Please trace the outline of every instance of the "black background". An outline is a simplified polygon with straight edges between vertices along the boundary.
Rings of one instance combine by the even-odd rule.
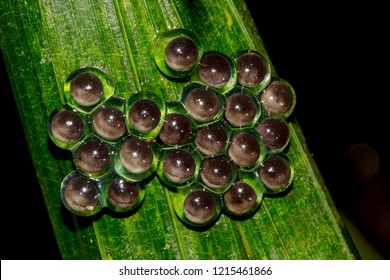
[[[279,76],[291,83],[297,93],[297,105],[293,114],[297,119],[306,138],[307,144],[338,208],[349,216],[367,238],[385,258],[390,258],[390,210],[388,133],[389,129],[388,104],[389,88],[388,21],[385,8],[374,2],[341,6],[335,3],[328,2],[306,5],[293,3],[283,4],[277,2],[248,0],[247,3],[272,62]],[[1,71],[1,109],[3,160],[2,207],[3,218],[1,259],[60,259],[59,253],[31,160],[4,65],[2,60]],[[371,181],[360,182],[355,179],[351,163],[346,153],[348,147],[357,143],[364,143],[376,151],[379,156],[382,166],[375,178],[374,188]],[[18,189],[23,185],[29,185],[22,193]],[[13,175],[16,172],[24,176]]]

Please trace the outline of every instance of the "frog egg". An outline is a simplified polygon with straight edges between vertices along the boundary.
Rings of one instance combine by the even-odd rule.
[[[236,66],[234,61],[230,57],[223,53],[216,51],[209,51],[204,53],[198,65],[196,70],[191,77],[191,80],[195,82],[199,82],[205,85],[213,88],[218,90],[222,94],[223,94],[230,90],[236,85],[237,75]]]
[[[236,53],[237,76],[237,80],[240,85],[250,88],[253,92],[257,93],[261,91],[269,83],[271,75],[271,68],[269,63],[263,55],[258,52],[254,50],[245,50],[237,54]]]
[[[144,185],[142,181],[138,182],[132,182],[125,179],[121,177],[116,177],[108,181],[107,192],[106,194],[107,198],[107,204],[109,208],[117,212],[126,212],[135,209],[143,200],[145,196],[145,189]]]
[[[76,70],[68,76],[64,84],[64,93],[67,104],[74,109],[83,113],[88,114],[97,109],[98,105],[102,104],[114,94],[114,89],[113,82],[107,74],[97,67],[84,67]]]
[[[198,186],[196,184],[186,188],[181,188],[176,192],[172,193],[173,197],[173,202],[175,211],[178,217],[186,224],[190,226],[199,227],[205,226],[217,220],[221,212],[221,205],[219,197],[215,194]]]
[[[93,106],[101,100],[103,96],[103,84],[99,77],[92,73],[87,72],[83,72],[76,75],[70,84],[70,92],[71,96],[77,104],[84,106]]]
[[[226,192],[222,194],[223,206],[224,210],[231,214],[235,216],[243,216],[252,213],[257,209],[261,202],[265,191],[265,189],[260,180],[255,172],[245,172],[241,173],[239,177]]]
[[[201,158],[199,153],[195,149],[191,144],[189,146],[168,150],[165,151],[160,162],[157,172],[159,178],[169,186],[178,187],[189,185],[197,179]]]
[[[240,90],[237,88],[230,92],[226,95],[225,108],[224,114],[225,118],[231,126],[236,127],[253,126],[254,124],[259,118],[261,114],[261,108],[260,104],[255,96],[248,90]]]
[[[180,101],[182,102],[187,110],[188,114],[197,122],[198,126],[205,124],[211,123],[220,120],[223,114],[223,109],[224,101],[221,96],[219,92],[209,87],[204,86],[196,83],[192,83],[185,87],[181,93]]]
[[[194,142],[199,151],[204,155],[207,156],[219,154],[225,152],[229,139],[230,131],[229,127],[222,122],[217,122],[204,126],[200,127],[196,130]]]
[[[76,167],[80,173],[86,176],[97,178],[102,176],[109,170],[111,162],[111,149],[108,144],[92,136],[88,138],[79,145],[76,149],[72,151],[73,155],[73,161]]]
[[[272,114],[276,114],[286,118],[292,113],[295,107],[296,103],[296,95],[294,90],[292,86],[288,82],[283,79],[277,78],[273,78],[269,84],[260,94],[260,99],[261,103],[266,111]]]
[[[275,152],[280,152],[284,150],[288,144],[290,139],[290,133],[289,128],[286,122],[283,118],[279,117],[266,117],[257,124],[255,128],[258,133],[263,141],[270,151]]]
[[[164,56],[166,64],[172,69],[176,71],[187,71],[195,66],[198,56],[198,48],[195,43],[192,39],[185,36],[180,36],[171,40],[167,45],[165,49]]]
[[[164,120],[163,125],[158,135],[162,147],[178,147],[183,145],[187,143],[192,138],[193,134],[194,125],[192,119],[188,115],[183,105],[179,102],[167,102],[167,113]]]
[[[77,215],[82,216],[90,216],[95,214],[100,211],[102,207],[99,200],[100,195],[97,182],[91,178],[87,178],[81,175],[77,171],[73,171],[64,178],[61,184],[61,198],[64,205],[69,211]]]
[[[166,116],[165,120],[161,130],[159,134],[159,139],[165,144],[171,146],[182,145],[186,143],[191,138],[192,134],[192,126],[191,121],[186,115],[178,113],[171,113]]]
[[[128,136],[115,145],[114,154],[114,168],[119,175],[128,180],[133,182],[140,181],[150,176],[156,170],[159,159],[159,148],[158,144],[151,142],[132,136]]]
[[[215,193],[222,193],[228,189],[235,180],[237,175],[237,169],[235,165],[230,160],[226,155],[222,154],[223,155],[211,156],[203,159],[201,164],[200,177],[200,182],[207,188],[211,191]]]
[[[143,94],[135,94],[131,96],[128,100],[126,104],[126,116],[125,120],[129,131],[132,135],[137,136],[141,138],[148,139],[155,138],[159,133],[164,121],[166,113],[166,107],[165,103],[159,96],[152,94]]]
[[[166,76],[170,78],[179,79],[189,76],[192,73],[200,59],[202,52],[201,46],[199,41],[194,33],[186,29],[179,28],[170,30],[161,34],[156,41],[154,48],[154,60],[159,70]]]
[[[127,129],[125,120],[124,107],[125,99],[114,96],[112,98],[100,106],[90,117],[94,133],[98,137],[104,140],[114,143],[123,136],[127,133]]]
[[[244,171],[248,171],[253,170],[258,167],[261,162],[264,158],[267,152],[267,150],[264,144],[256,132],[253,128],[246,128],[244,129],[240,129],[234,130],[233,134],[231,137],[227,153],[230,158],[240,169]]]
[[[290,185],[293,179],[293,168],[291,167],[289,158],[285,154],[281,153],[275,154],[270,154],[260,165],[258,173],[260,178],[264,184],[266,188],[267,193],[278,193],[283,191],[287,189]]]
[[[49,136],[54,143],[60,148],[69,150],[76,146],[77,144],[85,138],[88,132],[88,128],[85,124],[85,119],[83,115],[74,110],[64,109],[56,109],[50,114],[48,122],[48,128]]]

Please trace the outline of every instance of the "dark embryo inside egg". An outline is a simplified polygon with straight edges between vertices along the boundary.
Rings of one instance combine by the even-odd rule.
[[[166,156],[164,160],[163,167],[163,171],[166,178],[172,182],[177,183],[183,183],[191,179],[195,172],[196,164],[194,159],[190,153],[184,150],[179,149],[175,150],[169,152]]]
[[[152,147],[146,142],[140,139],[132,137],[125,140],[122,144],[119,154],[122,163],[125,168],[130,172],[135,174],[139,174],[144,172],[148,170],[152,165],[154,157]]]
[[[139,188],[137,184],[129,182],[119,178],[115,178],[109,186],[108,193],[108,197],[111,204],[116,207],[125,209],[133,207],[137,203],[139,196]]]
[[[96,139],[89,139],[81,145],[77,151],[75,159],[76,159],[76,165],[81,169],[87,172],[92,173],[102,172],[109,166],[110,162],[110,151],[107,145],[103,142]]]
[[[170,113],[165,117],[164,123],[158,137],[166,144],[169,145],[178,145],[186,143],[192,135],[192,127],[191,120],[185,115],[177,113]]]
[[[259,157],[261,151],[259,143],[257,139],[252,135],[248,133],[239,133],[234,135],[229,146],[228,153],[230,157],[235,163],[241,167],[246,167],[251,165],[255,163]]]
[[[201,177],[203,182],[208,186],[214,189],[218,189],[223,187],[231,181],[233,174],[233,168],[231,164],[226,156],[221,155],[219,156],[213,157],[203,160],[201,170]]]
[[[262,139],[269,149],[274,150],[281,149],[285,147],[289,140],[290,136],[289,129],[286,123],[282,120],[278,118],[273,117],[269,117],[261,121],[259,125],[256,128]]]
[[[128,117],[131,124],[135,129],[141,132],[148,132],[152,130],[157,127],[160,121],[161,116],[161,112],[157,104],[151,100],[147,99],[138,100],[131,106]]]
[[[231,66],[229,62],[226,57],[221,54],[217,53],[209,53],[204,56],[200,62],[198,72],[199,77],[204,83],[208,85],[216,88],[220,88],[224,86],[229,82],[232,72]]]
[[[190,38],[184,37],[177,37],[169,42],[165,50],[164,56],[166,62],[168,66],[174,70],[179,71],[185,71],[190,69],[196,65],[198,54],[198,49],[195,43]]]
[[[238,80],[241,85],[249,87],[253,87],[261,83],[265,78],[268,73],[268,66],[266,61],[259,55],[255,53],[246,53],[241,55],[237,60]]]
[[[68,110],[64,110],[56,113],[53,117],[51,121],[51,130],[54,137],[62,142],[67,143],[71,143],[75,142],[80,139],[84,132],[84,123],[81,117],[74,112]]]
[[[260,177],[264,183],[267,187],[273,190],[277,190],[282,188],[286,186],[289,182],[291,174],[290,164],[283,158],[279,156],[273,156],[263,162],[259,170]]]
[[[210,155],[217,154],[223,152],[226,146],[228,138],[227,133],[224,127],[219,123],[213,123],[215,124],[208,125],[197,129],[195,136],[195,143],[200,152],[201,152],[205,155]]]
[[[124,116],[121,110],[114,107],[103,107],[93,115],[93,125],[95,130],[97,134],[104,138],[108,140],[115,140],[123,136],[126,132],[126,128]]]
[[[92,180],[79,176],[74,178],[70,180],[64,188],[63,195],[65,202],[73,211],[80,212],[92,211],[98,202],[98,194],[95,186]]]
[[[196,88],[191,91],[187,96],[185,100],[185,105],[189,113],[195,120],[203,122],[209,121],[213,119],[216,115],[220,107],[220,102],[216,94],[212,91],[202,88]]]
[[[255,102],[251,97],[246,94],[242,93],[235,93],[227,97],[226,102],[225,112],[225,116],[229,123],[236,127],[243,126],[250,124],[254,119],[256,115],[257,111],[257,106]]]
[[[71,81],[70,88],[70,93],[75,102],[83,106],[91,106],[96,104],[102,99],[103,95],[103,84],[99,77],[92,73],[84,72],[79,74]]]
[[[204,224],[210,221],[214,216],[216,212],[216,202],[212,194],[206,191],[202,190],[196,190],[188,194],[184,202],[183,208],[185,217],[192,222],[196,224]]]
[[[239,215],[244,214],[252,210],[256,204],[257,200],[257,195],[254,189],[248,184],[244,182],[235,182],[224,194],[224,201],[226,206],[228,210],[234,213]]]
[[[291,109],[294,104],[294,97],[293,93],[290,88],[287,84],[281,81],[272,81],[262,93],[261,96],[261,101],[265,109],[265,110],[278,114],[282,114],[287,113]]]

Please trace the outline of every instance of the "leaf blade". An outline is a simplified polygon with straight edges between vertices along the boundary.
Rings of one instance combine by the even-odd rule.
[[[318,171],[305,146],[304,137],[296,121],[291,119],[290,126],[292,133],[288,154],[293,161],[296,178],[290,192],[285,196],[275,198],[265,197],[259,210],[254,216],[246,220],[234,220],[223,214],[213,227],[200,231],[189,228],[179,222],[173,210],[171,193],[154,178],[147,184],[147,196],[139,210],[126,217],[105,212],[90,218],[73,217],[60,203],[59,189],[62,179],[73,169],[70,154],[59,151],[48,139],[46,124],[48,116],[63,100],[62,85],[68,74],[81,66],[94,65],[106,70],[116,80],[117,94],[126,98],[139,90],[154,91],[168,100],[172,100],[177,97],[183,85],[162,78],[154,64],[152,53],[153,45],[158,35],[169,28],[184,27],[195,31],[208,49],[216,49],[230,54],[238,49],[251,48],[259,50],[267,56],[265,49],[243,1],[99,1],[66,1],[30,1],[29,6],[18,0],[16,5],[10,1],[1,3],[1,14],[13,15],[1,21],[1,47],[4,55],[34,164],[63,259],[290,259],[353,259],[357,256]],[[6,30],[11,25],[13,30]]]

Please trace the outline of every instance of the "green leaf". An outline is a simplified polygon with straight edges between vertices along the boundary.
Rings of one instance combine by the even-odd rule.
[[[63,84],[70,73],[83,66],[95,66],[105,70],[115,82],[116,90],[115,94],[127,98],[137,91],[152,91],[168,100],[175,100],[184,85],[162,77],[154,63],[153,46],[160,33],[175,28],[185,28],[193,31],[208,50],[217,50],[228,54],[248,48],[257,50],[269,59],[264,45],[244,1],[236,0],[199,0],[128,1],[46,0],[35,1],[3,0],[0,5],[0,36],[1,48],[40,186],[60,250],[63,259],[352,259],[359,258],[316,166],[307,149],[304,136],[293,116],[288,120],[291,138],[287,153],[291,160],[295,173],[293,184],[285,195],[264,197],[259,209],[254,215],[246,219],[234,219],[223,214],[213,226],[202,229],[196,229],[185,226],[177,217],[173,208],[172,194],[154,175],[147,184],[145,201],[138,210],[126,215],[103,211],[92,217],[78,217],[66,210],[62,204],[59,190],[63,178],[73,170],[71,155],[61,151],[48,138],[47,123],[50,113],[64,101]]]

